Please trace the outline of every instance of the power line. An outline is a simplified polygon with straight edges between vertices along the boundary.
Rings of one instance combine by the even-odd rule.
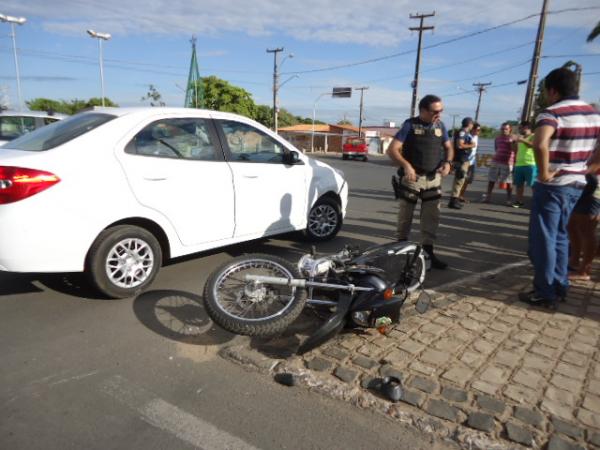
[[[519,63],[508,65],[510,66],[491,72],[477,75],[472,77],[454,80],[450,81],[452,82],[471,81],[477,79],[486,77],[511,70],[518,67],[531,63],[531,58],[526,60]]]
[[[540,15],[540,13],[534,13],[527,16],[477,31],[469,33],[434,44],[424,46],[423,49],[430,49],[435,48],[492,31],[526,21]],[[302,71],[287,72],[281,74],[299,74],[312,73],[335,70],[363,65],[386,60],[413,53],[417,50],[408,50],[405,51],[371,59],[321,68]],[[600,7],[569,8],[550,12],[553,14],[559,14],[569,12],[588,10],[598,10]]]
[[[541,58],[564,58],[585,57],[600,57],[600,54],[595,54],[591,53],[593,54],[578,54],[550,55],[542,55]]]

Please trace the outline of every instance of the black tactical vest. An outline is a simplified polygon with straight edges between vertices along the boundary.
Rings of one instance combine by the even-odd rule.
[[[414,167],[416,171],[428,173],[435,171],[443,159],[443,130],[441,122],[428,124],[420,120],[418,116],[407,120],[411,123],[411,128],[403,145],[403,157]]]

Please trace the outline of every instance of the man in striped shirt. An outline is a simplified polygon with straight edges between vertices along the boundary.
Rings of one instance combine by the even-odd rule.
[[[592,156],[600,135],[600,114],[590,105],[577,98],[577,84],[575,72],[561,67],[550,72],[544,80],[544,92],[550,106],[540,113],[537,118],[533,145],[538,173],[538,182],[534,184],[529,230],[529,246],[528,253],[534,268],[533,291],[519,294],[520,300],[536,304],[546,304],[555,307],[558,300],[562,300],[566,297],[569,283],[568,278],[568,263],[569,243],[567,229],[567,224],[574,206],[581,194],[586,182],[585,177],[588,161]]]

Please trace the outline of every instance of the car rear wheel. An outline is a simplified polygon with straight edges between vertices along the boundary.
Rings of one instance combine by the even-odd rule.
[[[141,292],[152,283],[160,268],[162,260],[162,253],[160,245],[152,233],[140,227],[129,225],[120,225],[105,230],[100,234],[90,249],[86,264],[86,274],[93,285],[102,293],[110,298],[123,298],[133,296]]]
[[[326,197],[318,200],[313,206],[309,212],[308,218],[308,222],[305,234],[308,239],[312,241],[324,241],[329,240],[335,237],[341,228],[343,220],[340,205],[333,199]]]
[[[348,159],[348,155],[344,154],[343,153],[342,158],[343,160],[347,160]]]

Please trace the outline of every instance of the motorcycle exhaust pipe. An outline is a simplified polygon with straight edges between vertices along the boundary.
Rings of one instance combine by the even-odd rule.
[[[371,288],[356,286],[352,284],[346,285],[316,282],[303,279],[291,279],[280,277],[274,277],[257,275],[247,274],[245,277],[246,281],[251,281],[268,284],[287,286],[304,288],[307,287],[313,287],[325,289],[335,289],[346,290],[351,292],[358,291],[364,291],[369,292],[375,289]]]

